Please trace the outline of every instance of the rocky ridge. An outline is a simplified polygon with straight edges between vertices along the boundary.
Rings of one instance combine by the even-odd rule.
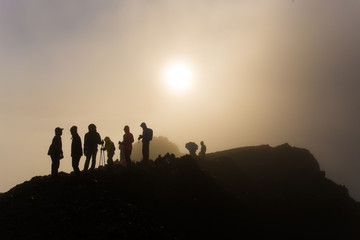
[[[239,148],[208,154],[205,159],[193,159],[188,155],[178,158],[168,154],[160,157],[146,165],[137,162],[131,169],[116,165],[111,168],[101,167],[90,173],[79,176],[62,172],[57,179],[50,176],[37,176],[0,195],[0,231],[2,239],[34,239],[39,238],[60,239],[159,239],[234,238],[265,238],[274,237],[286,239],[302,239],[310,237],[346,239],[359,239],[360,204],[350,197],[345,186],[341,186],[328,179],[316,160],[308,150],[294,147],[286,144],[276,147],[271,147],[267,145]]]

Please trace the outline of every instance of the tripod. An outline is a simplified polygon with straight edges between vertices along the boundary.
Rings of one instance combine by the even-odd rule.
[[[105,161],[104,150],[100,149],[100,154],[99,167],[101,166],[105,166]]]

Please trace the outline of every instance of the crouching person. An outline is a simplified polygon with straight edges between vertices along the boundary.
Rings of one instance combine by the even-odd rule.
[[[104,140],[105,144],[103,148],[100,150],[106,150],[107,152],[107,164],[110,166],[114,165],[113,164],[113,157],[115,153],[115,146],[114,144],[109,137],[105,137]]]

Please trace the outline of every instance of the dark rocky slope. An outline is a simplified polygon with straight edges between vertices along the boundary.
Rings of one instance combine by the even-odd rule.
[[[112,169],[102,167],[89,174],[77,177],[72,174],[61,173],[59,178],[53,179],[49,176],[35,177],[28,181],[18,185],[6,193],[0,195],[0,229],[1,239],[34,239],[38,238],[57,239],[177,239],[213,238],[218,237],[222,239],[244,238],[248,239],[265,238],[303,239],[307,238],[360,239],[360,204],[352,199],[344,186],[340,186],[325,177],[325,173],[321,171],[318,163],[309,151],[284,144],[278,147],[263,146],[240,148],[209,154],[206,159],[192,159],[188,156],[173,158],[169,156],[159,158],[146,167],[139,163],[129,170],[116,164]]]

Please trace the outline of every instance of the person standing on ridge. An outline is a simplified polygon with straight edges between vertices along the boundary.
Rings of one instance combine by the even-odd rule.
[[[93,123],[88,126],[89,131],[85,134],[84,139],[84,154],[86,158],[84,166],[85,173],[88,169],[90,161],[90,159],[92,159],[91,166],[91,170],[95,170],[97,150],[98,151],[97,145],[101,145],[104,143],[101,139],[100,134],[96,131],[96,127]]]
[[[114,144],[108,136],[104,138],[105,144],[105,146],[100,150],[106,150],[107,152],[107,164],[110,166],[114,165],[113,164],[113,157],[115,153],[115,146]]]
[[[51,169],[51,173],[52,177],[54,177],[58,175],[58,171],[60,163],[60,161],[63,157],[62,142],[61,137],[63,129],[63,128],[58,127],[56,128],[55,129],[55,135],[52,140],[52,142],[49,148],[48,153],[48,154],[51,158],[52,162]]]
[[[73,126],[70,128],[70,132],[72,136],[71,152],[72,162],[72,166],[76,175],[78,175],[80,174],[79,165],[80,159],[83,154],[81,139],[77,131],[77,126]]]
[[[152,129],[148,128],[146,124],[147,123],[142,122],[140,126],[142,127],[143,131],[142,135],[139,135],[138,140],[142,139],[142,148],[143,162],[146,163],[149,161],[149,149],[150,141],[151,141],[153,137],[153,133]]]
[[[128,125],[127,124],[124,128],[125,135],[124,133],[123,137],[123,141],[121,142],[119,141],[120,144],[123,148],[126,164],[127,167],[130,167],[131,165],[131,160],[132,144],[134,141],[133,134],[131,133]]]
[[[202,160],[203,159],[205,158],[206,150],[206,146],[203,141],[200,142],[201,148],[200,149],[199,156]]]

